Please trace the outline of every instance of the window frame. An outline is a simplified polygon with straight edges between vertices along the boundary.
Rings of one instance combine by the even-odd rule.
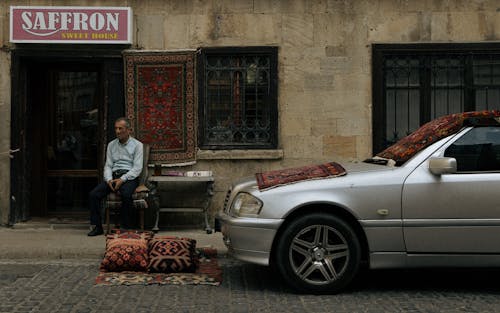
[[[387,116],[384,79],[384,64],[387,57],[402,56],[430,57],[433,56],[462,56],[466,57],[476,55],[497,55],[500,59],[500,43],[427,43],[423,44],[372,44],[372,99],[373,103],[372,118],[372,145],[373,155],[385,149],[384,141],[387,123],[386,116]],[[472,64],[465,64],[464,71],[464,111],[474,111],[476,107],[475,98],[475,91],[472,87],[473,75],[472,70]],[[420,90],[419,111],[420,109],[420,126],[431,120],[431,89],[421,85]]]
[[[203,47],[199,49],[199,54],[197,58],[198,106],[198,145],[200,149],[207,150],[234,150],[257,149],[277,149],[278,145],[278,51],[278,47],[272,46],[254,46],[250,47]],[[207,56],[216,56],[219,55],[245,55],[265,56],[269,57],[270,63],[270,75],[269,79],[270,89],[269,103],[272,103],[269,109],[270,119],[270,128],[269,133],[271,142],[264,144],[255,143],[241,144],[224,143],[216,144],[205,142],[206,126],[206,107],[205,98],[206,94],[205,90],[206,86],[205,76],[206,60]]]

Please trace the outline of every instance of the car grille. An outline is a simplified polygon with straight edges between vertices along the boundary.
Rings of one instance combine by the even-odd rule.
[[[227,192],[224,202],[223,211],[227,213],[229,212],[229,208],[228,206],[231,193],[232,190],[230,188]]]

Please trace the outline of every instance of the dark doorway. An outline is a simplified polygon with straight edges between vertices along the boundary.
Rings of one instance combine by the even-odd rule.
[[[34,216],[65,218],[86,218],[88,214],[87,204],[89,191],[101,180],[105,145],[109,138],[107,125],[117,117],[124,114],[123,73],[121,53],[111,57],[92,56],[96,51],[86,51],[81,57],[62,52],[50,52],[42,56],[36,56],[36,51],[21,51],[13,55],[13,85],[12,142],[21,148],[21,153],[13,159],[11,171],[13,197],[11,215],[11,223],[29,219]]]
[[[31,187],[33,200],[30,213],[37,216],[54,215],[71,215],[77,213],[85,213],[87,209],[87,195],[91,188],[97,184],[100,165],[99,157],[102,153],[100,142],[101,134],[98,127],[102,124],[103,102],[101,77],[99,67],[90,64],[85,66],[66,65],[49,63],[30,67],[28,71],[27,97],[28,103],[32,107],[33,123],[33,130],[38,133],[33,138],[33,146],[39,148],[39,153],[33,153],[31,173]]]

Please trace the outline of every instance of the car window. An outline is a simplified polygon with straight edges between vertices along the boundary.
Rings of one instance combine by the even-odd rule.
[[[476,127],[471,130],[461,137],[445,150],[444,157],[454,157],[457,161],[457,172],[482,171],[500,171],[500,127]]]

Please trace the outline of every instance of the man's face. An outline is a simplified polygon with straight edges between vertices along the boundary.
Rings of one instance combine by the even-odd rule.
[[[126,126],[126,122],[122,120],[115,122],[115,132],[116,136],[119,140],[123,142],[127,140],[130,134],[130,128],[129,130]]]

